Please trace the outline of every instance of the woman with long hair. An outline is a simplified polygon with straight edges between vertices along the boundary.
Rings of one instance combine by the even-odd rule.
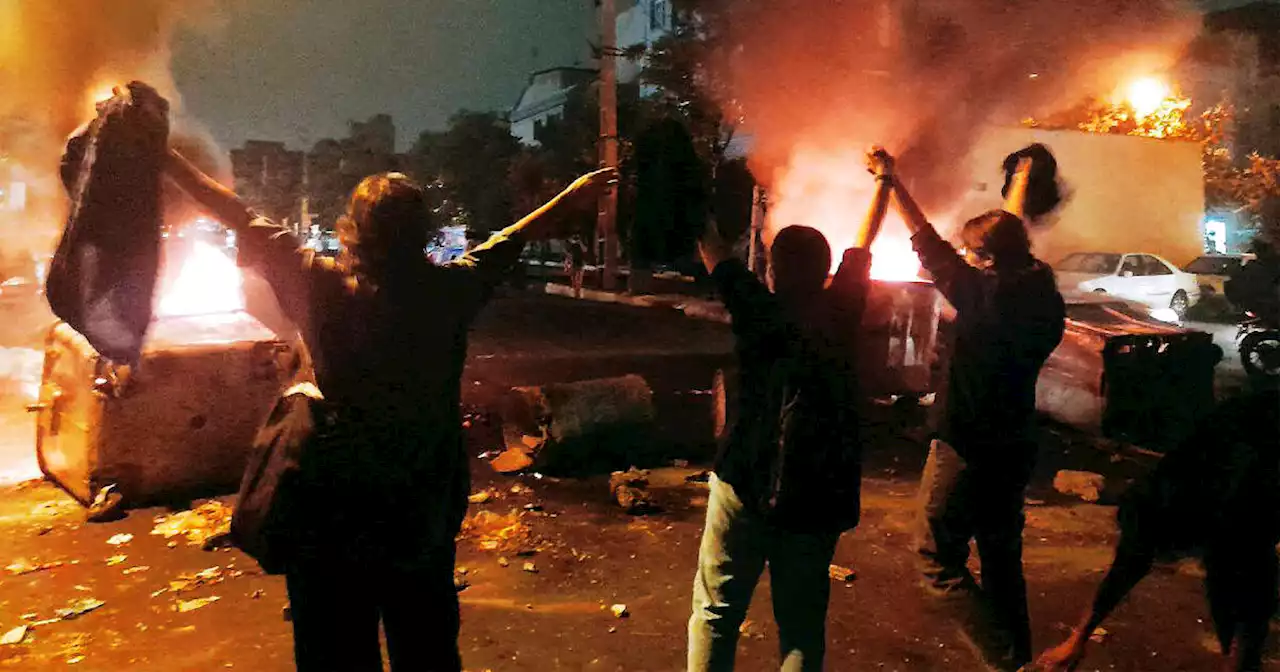
[[[461,427],[460,384],[470,325],[529,240],[548,237],[569,214],[592,205],[616,178],[608,169],[585,175],[545,205],[451,264],[434,265],[423,252],[434,227],[422,187],[397,172],[368,177],[354,189],[347,214],[338,225],[341,251],[335,260],[315,256],[287,229],[260,218],[232,192],[198,170],[174,151],[166,175],[237,234],[241,264],[253,268],[269,282],[283,311],[297,327],[309,353],[326,416],[303,480],[304,521],[295,531],[297,549],[286,569],[298,670],[382,670],[378,625],[382,622],[394,670],[460,670],[458,602],[453,581],[455,539],[466,511],[470,480]]]

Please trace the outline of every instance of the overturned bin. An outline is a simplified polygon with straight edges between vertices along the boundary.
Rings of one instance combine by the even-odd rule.
[[[240,481],[256,429],[279,391],[293,356],[291,347],[245,312],[223,314],[161,318],[154,323],[140,362],[133,370],[116,366],[96,352],[84,337],[65,324],[54,325],[47,337],[39,400],[31,409],[36,413],[38,464],[45,475],[86,506],[108,485],[130,506],[234,489]]]
[[[1066,297],[1067,317],[1063,342],[1046,363],[1037,385],[1037,409],[1060,422],[1114,439],[1155,448],[1167,447],[1189,433],[1194,422],[1214,405],[1214,371],[1223,354],[1210,335],[1150,319],[1143,308],[1114,298],[1083,295]]]

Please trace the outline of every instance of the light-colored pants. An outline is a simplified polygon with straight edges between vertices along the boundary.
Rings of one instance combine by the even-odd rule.
[[[825,622],[830,590],[829,566],[840,534],[836,533],[807,534],[782,531],[746,510],[732,486],[712,475],[706,521],[693,590],[693,609],[689,624],[688,668],[690,672],[717,672],[733,670],[739,632],[750,604],[752,593],[767,562],[770,570],[774,614],[779,630],[783,672],[821,671],[825,645]]]

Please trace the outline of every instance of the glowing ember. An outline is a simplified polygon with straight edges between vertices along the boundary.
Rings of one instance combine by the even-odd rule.
[[[243,276],[233,260],[217,247],[198,240],[185,250],[185,255],[178,259],[170,258],[167,263],[180,265],[171,282],[161,290],[161,297],[156,311],[158,317],[173,317],[235,312],[244,310]]]
[[[863,150],[834,150],[817,151],[808,149],[795,152],[789,166],[779,172],[771,197],[768,225],[769,238],[783,227],[793,225],[811,226],[824,234],[833,250],[833,264],[839,264],[843,251],[854,244],[855,233],[862,224],[874,193],[875,184],[866,170]],[[920,281],[921,265],[911,246],[907,228],[891,210],[880,234],[871,248],[873,259],[871,274],[874,279],[894,281]]]

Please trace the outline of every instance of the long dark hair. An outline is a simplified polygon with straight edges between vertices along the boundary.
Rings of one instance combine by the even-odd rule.
[[[379,285],[396,274],[424,262],[424,251],[433,227],[424,189],[415,181],[400,173],[384,173],[365,178],[353,191],[347,213],[338,223],[338,234],[343,247],[344,263],[352,272]]]
[[[1028,233],[1021,218],[1002,210],[993,210],[970,220],[963,225],[961,233],[962,240],[966,247],[981,253],[991,258],[996,268],[1016,269],[1030,265],[1034,260]]]

